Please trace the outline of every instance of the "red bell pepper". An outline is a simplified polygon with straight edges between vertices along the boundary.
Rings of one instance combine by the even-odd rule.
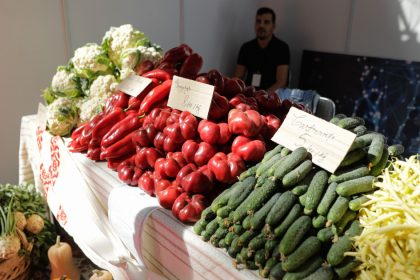
[[[170,209],[171,209],[175,201],[178,197],[180,194],[184,192],[181,187],[177,184],[170,184],[170,185],[163,189],[159,191],[156,188],[156,195],[160,204],[163,208]]]
[[[229,100],[225,97],[219,94],[215,91],[213,94],[213,96],[208,116],[208,119],[214,120],[218,120],[222,118],[226,117],[229,111]]]
[[[261,133],[262,133],[265,139],[270,140],[277,131],[281,125],[281,120],[274,115],[273,114],[269,114],[265,116],[263,116],[263,118],[265,123],[265,127]]]
[[[153,124],[156,129],[160,131],[164,131],[162,130],[167,126],[166,122],[170,115],[172,110],[170,108],[166,109],[159,108],[155,108],[146,116],[145,125],[147,121],[147,123],[149,123]]]
[[[71,138],[72,139],[74,140],[75,139],[81,135],[83,130],[89,125],[89,122],[85,122],[87,123],[84,123],[80,125],[75,129],[72,131]]]
[[[182,65],[179,71],[179,76],[184,78],[191,79],[195,79],[201,68],[203,64],[203,59],[199,54],[195,53],[189,55],[182,64]]]
[[[144,61],[137,65],[134,70],[137,74],[138,75],[140,76],[147,72],[148,72],[154,69],[154,65],[155,66],[153,62],[149,60],[144,60]]]
[[[164,136],[163,143],[163,151],[169,153],[169,152],[173,152],[180,151],[182,145],[182,141],[181,143],[170,137],[166,136]]]
[[[103,137],[101,142],[101,146],[106,148],[113,144],[117,142],[128,134],[140,128],[142,125],[144,115],[142,115],[135,113],[133,113],[128,115],[122,120],[115,124]]]
[[[151,196],[154,196],[155,194],[155,185],[154,174],[150,171],[145,171],[140,177],[138,181],[138,187]]]
[[[253,86],[246,86],[244,89],[243,94],[248,97],[254,97],[254,96],[256,92],[255,87]]]
[[[184,157],[188,163],[194,163],[199,166],[201,166],[207,164],[208,162],[214,155],[217,151],[216,151],[215,147],[205,142],[198,143],[193,140],[187,140],[182,146],[182,153]]]
[[[159,178],[176,178],[177,175],[181,168],[187,164],[181,152],[169,152],[166,157],[167,158],[160,158],[156,160],[154,167],[154,172],[156,177]]]
[[[118,92],[112,95],[106,100],[105,104],[105,108],[104,110],[105,114],[107,114],[117,108],[126,109],[128,105],[129,97],[128,95],[121,91],[118,91]]]
[[[104,113],[102,112],[92,118],[88,123],[90,125],[85,126],[81,133],[81,138],[79,138],[79,143],[82,145],[88,144],[92,138],[92,134],[95,127],[103,118],[104,117]]]
[[[133,132],[131,132],[121,139],[110,146],[106,147],[107,148],[102,147],[103,149],[100,155],[100,159],[102,160],[110,158],[116,158],[124,156],[124,155],[133,154],[135,153],[136,149],[135,145],[133,143],[131,137],[132,139]]]
[[[157,149],[152,147],[148,148],[144,147],[137,151],[136,153],[135,160],[134,158],[135,166],[136,166],[142,169],[145,169],[154,168],[155,163],[157,159],[161,158],[163,155],[163,153]]]
[[[233,97],[233,98],[229,100],[229,103],[233,108],[241,110],[241,111],[252,110],[258,111],[258,106],[257,102],[254,97],[247,97],[243,94],[238,94]]]
[[[224,90],[224,79],[222,75],[218,70],[214,69],[213,69],[209,71],[207,75],[210,81],[210,85],[211,84],[215,86],[215,91],[219,93],[223,92]]]
[[[214,187],[214,176],[208,168],[207,165],[202,166],[198,169],[195,164],[189,163],[182,168],[178,173],[176,177],[176,182],[182,186],[183,190],[189,193],[206,193],[211,191]]]
[[[200,75],[199,73],[195,80],[199,82],[207,84],[211,84],[211,83],[208,77],[207,73],[201,73]]]
[[[179,124],[181,132],[182,137],[185,139],[194,139],[197,133],[198,121],[196,117],[189,112],[187,111],[183,111],[179,116]]]
[[[172,48],[165,52],[165,53],[161,61],[161,64],[165,63],[169,63],[174,65],[178,64],[182,64],[188,56],[192,54],[192,49],[186,44],[182,44],[178,46],[173,48]]]
[[[225,76],[224,79],[224,89],[222,93],[220,93],[224,96],[230,97],[234,96],[243,92],[244,90],[245,85],[243,81],[237,78],[230,78]]]
[[[181,193],[178,197],[173,204],[172,208],[172,212],[174,216],[178,218],[181,222],[186,223],[194,223],[200,219],[201,213],[206,207],[205,200],[205,196],[198,194],[194,195],[190,195],[186,193]]]
[[[169,94],[172,83],[172,80],[168,79],[170,80],[166,80],[161,84],[152,89],[144,98],[140,106],[139,112],[142,113],[149,113],[151,109],[160,102],[167,98]]]
[[[170,138],[172,142],[177,143],[183,143],[186,139],[182,136],[181,129],[179,123],[175,123],[165,127],[163,131],[166,137]]]
[[[281,107],[281,102],[279,96],[273,91],[267,92],[263,90],[260,90],[255,93],[255,98],[257,101],[259,108],[268,112],[272,112],[277,110]]]
[[[148,124],[148,125],[142,127],[135,131],[134,132],[132,136],[132,140],[135,145],[139,147],[148,147],[152,144],[155,137],[158,132],[158,131],[152,124]]]
[[[138,185],[138,181],[142,174],[143,174],[143,170],[142,169],[135,166],[132,157],[122,162],[118,165],[117,170],[118,176],[120,180],[129,185],[137,186]]]
[[[253,161],[258,162],[262,160],[266,151],[266,147],[264,142],[260,140],[253,140],[248,138],[244,136],[238,135],[234,140],[232,144],[232,152],[240,156],[243,160],[248,161]]]
[[[159,131],[155,136],[153,140],[153,146],[158,149],[162,151],[163,151],[164,141],[166,137],[164,133]]]
[[[228,142],[231,136],[231,134],[228,125],[225,123],[219,123],[217,124],[211,121],[205,120],[201,120],[198,126],[198,132],[200,137],[203,141],[213,145],[216,144],[224,144]]]
[[[246,169],[245,163],[240,156],[234,153],[230,153],[227,155],[221,152],[218,152],[209,160],[208,165],[209,170],[212,172],[217,180],[224,183],[232,183],[236,181],[238,176]]]
[[[120,163],[127,160],[131,158],[133,158],[133,161],[135,155],[129,154],[127,154],[121,157],[115,158],[108,158],[107,161],[107,166],[112,170],[116,171]]]
[[[236,109],[232,109],[229,113],[228,118],[228,123],[230,132],[235,134],[239,134],[243,135],[247,137],[253,137],[259,134],[264,125],[263,120],[261,116],[257,111],[253,110],[241,111]]]

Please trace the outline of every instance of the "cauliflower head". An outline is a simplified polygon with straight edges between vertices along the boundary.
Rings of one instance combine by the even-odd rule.
[[[161,48],[157,45],[151,46],[139,46],[135,48],[129,48],[124,50],[121,54],[120,60],[121,64],[121,69],[127,69],[125,68],[133,69],[139,64],[146,60],[150,60],[153,64],[157,65],[160,60],[161,60],[163,56],[163,52]]]
[[[107,98],[115,91],[118,84],[118,82],[116,78],[112,75],[103,75],[105,76],[100,76],[95,79],[92,83],[90,87],[89,94],[90,97],[102,97]]]
[[[65,97],[59,97],[47,106],[47,122],[48,128],[51,134],[55,135],[64,136],[69,135],[72,129],[77,125],[78,119],[78,109],[76,105],[75,106],[75,101]]]
[[[94,43],[86,44],[86,45],[75,50],[74,56],[71,60],[74,66],[74,70],[78,76],[91,80],[100,75],[113,74],[114,66],[110,60],[107,56],[105,51],[98,45]]]
[[[138,30],[134,29],[131,24],[126,24],[119,27],[111,27],[105,34],[102,41],[102,47],[107,53],[109,57],[114,64],[121,69],[121,56],[122,52],[126,49],[133,48],[140,46],[150,46],[150,40],[146,37],[144,33]]]

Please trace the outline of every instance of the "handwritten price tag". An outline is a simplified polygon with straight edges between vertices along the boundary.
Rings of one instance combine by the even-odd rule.
[[[168,106],[177,109],[184,111],[189,111],[194,115],[204,119],[207,119],[212,99],[213,98],[214,86],[176,76],[174,76],[168,100]]]
[[[38,109],[36,119],[36,124],[41,130],[45,130],[47,123],[47,117],[48,119],[47,112],[47,108],[41,103],[38,104]]]
[[[292,106],[284,121],[279,129],[272,138],[273,141],[286,147],[291,150],[294,150],[298,147],[305,147],[312,155],[312,159],[313,163],[332,173],[336,170],[346,154],[354,140],[356,135],[331,123],[295,108]]]
[[[117,89],[131,96],[136,97],[151,83],[151,79],[143,77],[136,75],[131,75],[122,81],[118,84]]]

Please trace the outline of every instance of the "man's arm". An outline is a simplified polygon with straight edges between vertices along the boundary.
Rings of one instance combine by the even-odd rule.
[[[246,67],[243,65],[237,64],[235,70],[233,77],[235,77],[239,78],[243,80],[245,76],[246,71]]]
[[[280,88],[286,87],[288,85],[289,67],[288,65],[279,65],[278,67],[277,65],[276,76],[276,82],[270,86],[267,90],[268,91],[274,91]]]

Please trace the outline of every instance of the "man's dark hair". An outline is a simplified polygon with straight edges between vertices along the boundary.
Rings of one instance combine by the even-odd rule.
[[[276,16],[274,11],[270,8],[266,7],[262,7],[258,9],[256,15],[258,15],[267,14],[267,13],[272,15],[272,20],[274,24],[275,22]]]

